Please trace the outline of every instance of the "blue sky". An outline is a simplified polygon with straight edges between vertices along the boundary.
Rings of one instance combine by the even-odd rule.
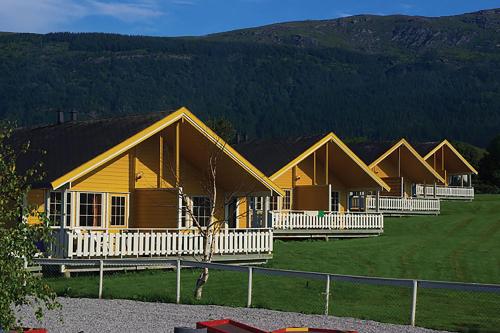
[[[58,31],[87,32],[112,32],[117,33],[168,36],[200,35],[279,22],[312,19],[326,19],[359,14],[401,14],[431,16],[451,15],[491,8],[500,7],[500,0],[406,0],[394,1],[372,0],[0,0],[0,31],[33,32],[43,33]]]

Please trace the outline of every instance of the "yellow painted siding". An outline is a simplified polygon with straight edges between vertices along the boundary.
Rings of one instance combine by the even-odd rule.
[[[159,153],[159,135],[155,135],[140,144],[135,149],[135,172],[137,176],[135,187],[138,188],[158,188],[158,181],[160,164]]]
[[[247,219],[248,221],[247,212],[247,208],[248,210],[247,203],[247,199],[244,197],[238,199],[238,227],[241,228],[247,228]]]
[[[339,212],[346,212],[347,210],[347,192],[345,191],[339,191],[339,199],[340,203]]]
[[[114,192],[128,192],[130,180],[129,175],[129,154],[126,153],[121,155],[72,183],[72,190],[83,191]]]
[[[133,219],[130,224],[130,227],[135,228],[177,228],[178,214],[178,196],[176,192],[171,190],[135,190],[133,197],[133,209],[131,212]]]
[[[276,184],[282,188],[292,188],[293,184],[293,172],[291,167],[276,179],[274,180],[275,184]]]
[[[41,213],[45,212],[45,196],[46,190],[42,189],[34,189],[30,190],[27,196],[27,202],[29,206],[34,208],[37,212]],[[40,223],[40,221],[37,217],[33,216],[29,216],[28,219],[28,223],[31,224],[35,224]]]
[[[294,188],[294,210],[322,210],[329,211],[329,204],[328,200],[329,196],[329,187],[324,185],[320,186],[298,186]]]
[[[296,185],[312,185],[313,183],[313,161],[312,156],[310,156],[304,160],[297,165],[296,170]]]

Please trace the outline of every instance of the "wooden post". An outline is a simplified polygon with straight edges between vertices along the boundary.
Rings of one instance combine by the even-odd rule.
[[[401,192],[400,190],[401,194],[401,197],[404,197],[404,178],[402,177],[400,177],[401,183]]]
[[[380,211],[380,190],[377,190],[376,193],[376,212],[379,213]]]
[[[100,300],[102,298],[103,288],[103,271],[104,267],[103,260],[100,260],[99,263],[99,294],[98,296]]]
[[[434,186],[433,190],[434,198],[438,197],[437,196],[437,187],[436,182],[434,182]]]
[[[410,322],[411,326],[415,326],[416,313],[417,297],[418,282],[417,280],[413,280],[413,287],[411,309],[411,313]]]
[[[328,185],[329,183],[329,142],[327,142],[325,146],[325,185]]]
[[[330,275],[327,275],[325,293],[325,315],[328,315],[329,313],[329,306],[330,288]]]
[[[270,202],[270,198],[271,197],[268,196],[264,197],[264,205],[263,209],[264,221],[264,227],[268,228],[269,226],[269,219],[268,215],[269,215]],[[272,193],[271,194],[272,196]]]
[[[179,304],[180,304],[181,292],[181,260],[179,259],[177,259],[176,266],[176,303]]]
[[[175,136],[176,134],[175,147],[175,164],[176,162],[175,168],[176,186],[178,187],[180,184],[180,122],[177,122],[176,125]]]
[[[464,179],[465,175],[461,175],[460,178],[461,176],[461,186],[463,189],[464,185]]]
[[[427,187],[425,179],[423,183],[424,185],[424,190],[423,195],[425,199],[427,197],[427,193],[426,195],[427,192],[426,189]]]
[[[398,147],[398,177],[401,177],[401,147]]]
[[[313,154],[313,185],[317,185],[317,165],[316,150]]]
[[[472,173],[469,173],[468,176],[469,180],[468,178],[469,182],[469,187],[471,188],[473,187],[472,182]]]
[[[183,202],[183,198],[182,193],[183,189],[184,188],[180,187],[178,189],[178,210],[177,223],[177,227],[179,230],[182,226],[182,214]]]
[[[159,136],[159,166],[157,180],[157,188],[161,188],[162,186],[163,172],[164,149],[164,138],[162,133],[160,131]]]
[[[248,267],[248,280],[247,299],[247,307],[251,307],[252,303],[252,293],[253,275],[253,269],[252,267]]]

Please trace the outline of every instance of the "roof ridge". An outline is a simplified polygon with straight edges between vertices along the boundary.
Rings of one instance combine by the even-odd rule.
[[[41,124],[41,125],[19,127],[14,130],[28,130],[30,131],[35,130],[39,130],[48,128],[52,128],[60,126],[71,125],[75,125],[96,123],[114,120],[135,118],[152,116],[161,113],[165,116],[176,111],[174,110],[162,110],[158,111],[155,111],[140,113],[117,115],[106,117],[89,119],[73,121],[69,120],[62,123]]]

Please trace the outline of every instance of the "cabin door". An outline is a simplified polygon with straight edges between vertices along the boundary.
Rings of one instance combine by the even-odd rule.
[[[251,228],[259,228],[263,227],[264,223],[264,197],[251,197],[249,201],[250,223]]]
[[[228,222],[228,227],[231,228],[236,228],[238,227],[237,223],[238,217],[238,211],[237,206],[238,200],[234,197],[226,206],[226,218]]]

